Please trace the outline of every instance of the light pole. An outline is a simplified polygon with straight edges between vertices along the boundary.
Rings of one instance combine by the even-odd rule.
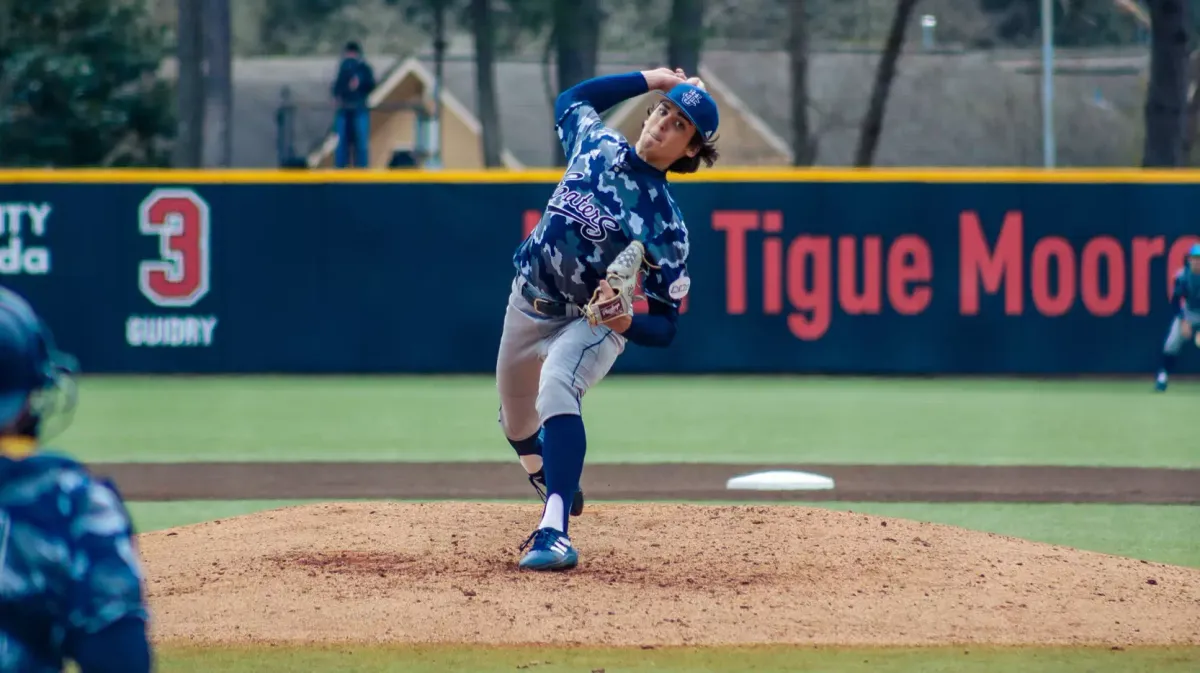
[[[1056,148],[1053,105],[1054,97],[1054,52],[1053,29],[1053,0],[1041,0],[1042,62],[1042,78],[1043,162],[1045,168],[1054,168],[1056,164]]]

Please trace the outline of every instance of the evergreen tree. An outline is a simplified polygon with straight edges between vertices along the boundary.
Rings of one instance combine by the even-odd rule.
[[[163,146],[174,126],[170,88],[154,76],[168,48],[165,31],[151,29],[144,0],[0,0],[0,166],[168,166],[170,149]]]

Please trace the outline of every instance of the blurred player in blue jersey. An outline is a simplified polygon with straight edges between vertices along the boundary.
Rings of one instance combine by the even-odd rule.
[[[1178,356],[1183,346],[1197,337],[1197,330],[1200,326],[1200,244],[1196,244],[1191,247],[1185,264],[1176,274],[1170,303],[1178,310],[1173,319],[1163,346],[1162,361],[1156,379],[1156,390],[1163,391],[1167,390],[1169,376],[1174,368]]]
[[[689,239],[683,217],[667,181],[668,172],[694,173],[702,163],[710,167],[719,156],[714,144],[719,118],[716,104],[699,78],[688,78],[681,70],[661,69],[594,78],[564,91],[555,102],[556,128],[568,162],[565,174],[551,196],[540,222],[518,248],[513,258],[516,274],[508,299],[497,363],[501,427],[535,486],[545,486],[543,518],[522,549],[532,546],[519,563],[523,569],[554,570],[575,567],[579,557],[568,536],[568,515],[581,513],[583,502],[579,486],[587,443],[580,409],[583,395],[606,375],[627,343],[664,348],[673,341],[681,303],[691,287],[687,269]],[[647,270],[641,286],[649,307],[644,315],[626,311],[600,325],[584,317],[595,301],[617,297],[606,278],[608,267],[634,243],[641,243]],[[605,125],[599,115],[613,105],[651,91],[662,96],[650,108],[635,145]]]
[[[92,476],[75,460],[43,450],[42,441],[65,426],[74,407],[73,358],[56,350],[49,331],[24,299],[0,287],[0,671],[7,673],[60,673],[69,660],[83,673],[147,673],[152,669],[142,575],[132,538],[131,524],[120,497],[112,486]]]

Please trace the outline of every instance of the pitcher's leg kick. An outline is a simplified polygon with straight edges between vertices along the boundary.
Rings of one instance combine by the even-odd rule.
[[[570,321],[535,318],[527,313],[531,308],[518,289],[519,280],[514,286],[507,307],[497,364],[497,386],[501,401],[497,419],[507,440],[514,450],[531,484],[543,502],[548,498],[543,456],[544,432],[537,408],[544,356],[548,340]],[[583,511],[584,499],[580,489],[572,498],[570,514],[578,517]]]

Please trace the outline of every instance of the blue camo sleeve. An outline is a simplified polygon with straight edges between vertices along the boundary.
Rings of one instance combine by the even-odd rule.
[[[600,116],[604,111],[625,100],[648,92],[648,85],[640,72],[632,72],[626,74],[603,76],[584,81],[562,92],[556,99],[555,111],[556,129],[565,154],[569,163],[581,154],[605,145],[620,143],[622,139],[620,135],[607,128]]]
[[[97,632],[125,617],[148,619],[148,610],[145,603],[143,574],[134,544],[132,524],[119,495],[105,484],[88,479],[75,494],[69,530],[72,543],[71,576],[73,582],[68,611],[69,628],[73,634],[89,634]]]
[[[655,266],[649,269],[643,281],[643,292],[648,299],[653,299],[677,310],[690,289],[690,278],[688,273],[687,262],[689,251],[689,242],[686,228],[677,214],[677,219],[663,229],[647,247],[647,252],[650,260]]]

